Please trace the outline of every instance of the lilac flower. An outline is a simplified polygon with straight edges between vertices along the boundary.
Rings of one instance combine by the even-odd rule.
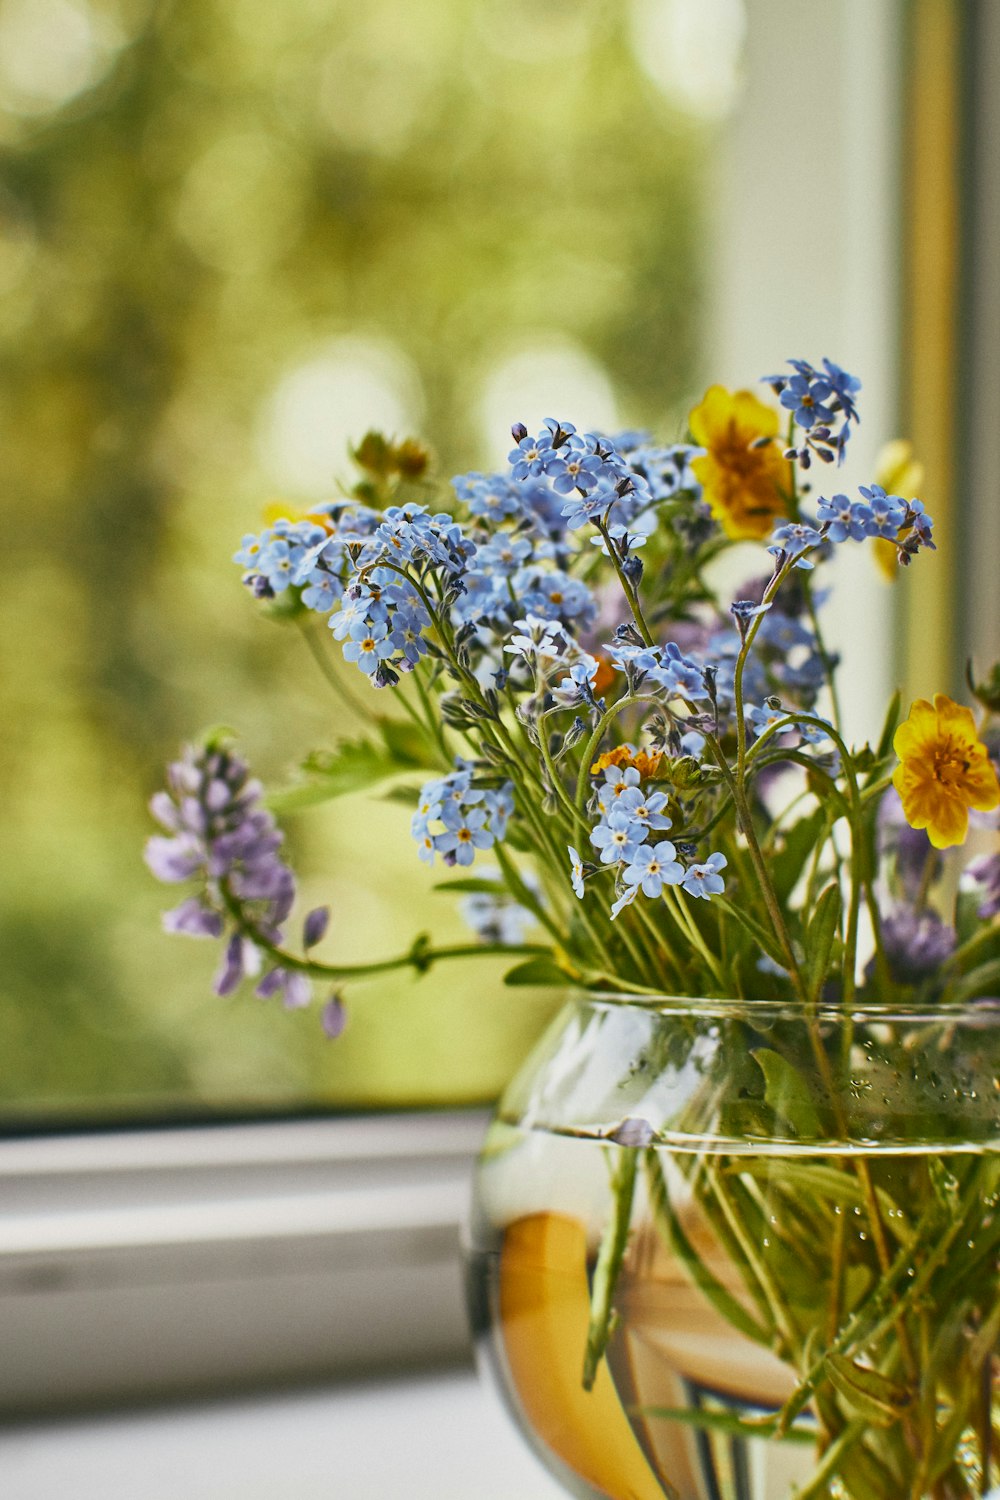
[[[227,994],[259,966],[259,954],[243,927],[276,945],[295,899],[294,875],[278,854],[283,838],[270,812],[261,805],[261,784],[251,779],[246,764],[219,742],[211,742],[205,746],[186,748],[180,760],[167,767],[168,789],[153,796],[150,809],[171,837],[153,836],[146,845],[146,860],[154,875],[171,883],[196,878],[200,891],[164,917],[165,926],[171,931],[199,937],[221,937],[238,907],[240,924],[230,937],[214,983],[218,994]],[[301,994],[301,985],[296,984],[290,993]]]
[[[221,913],[210,907],[200,897],[190,897],[178,907],[163,914],[162,922],[164,930],[170,933],[179,933],[194,937],[200,937],[217,939],[222,936],[224,929],[224,921]]]
[[[647,897],[655,899],[660,896],[664,885],[676,885],[681,881],[684,874],[683,866],[675,859],[676,847],[668,840],[662,840],[657,845],[644,844],[637,848],[628,861],[622,877],[626,885],[640,887]]]
[[[714,852],[705,862],[689,865],[682,882],[684,890],[694,897],[709,899],[712,895],[721,894],[725,888],[723,879],[719,873],[727,864],[727,858],[720,852]]]
[[[954,950],[957,940],[955,930],[945,924],[937,914],[931,911],[917,912],[914,908],[903,906],[883,917],[881,925],[882,946],[892,977],[899,983],[916,984],[937,974],[941,966]],[[870,979],[876,971],[873,959],[865,971]]]
[[[330,997],[322,1009],[320,1019],[323,1031],[329,1039],[334,1040],[341,1035],[347,1023],[347,1014],[342,997],[335,992]]]
[[[995,854],[979,857],[968,865],[965,873],[984,888],[984,899],[978,910],[978,915],[983,921],[1000,914],[1000,855]]]
[[[321,941],[327,930],[330,917],[330,907],[323,906],[311,910],[306,916],[303,926],[303,948],[308,949],[316,945]]]
[[[309,979],[299,971],[277,966],[268,971],[258,982],[255,992],[260,998],[268,998],[279,994],[286,1009],[298,1009],[309,1005],[311,998],[311,987]]]

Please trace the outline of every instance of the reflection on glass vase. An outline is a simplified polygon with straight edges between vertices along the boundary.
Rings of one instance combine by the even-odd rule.
[[[851,1014],[742,1001],[641,1001],[586,996],[569,1003],[504,1097],[480,1157],[468,1248],[470,1302],[478,1349],[522,1434],[571,1495],[629,1500],[974,1500],[1000,1479],[1000,1213],[1000,1026],[987,1001],[952,1011],[869,1007]]]

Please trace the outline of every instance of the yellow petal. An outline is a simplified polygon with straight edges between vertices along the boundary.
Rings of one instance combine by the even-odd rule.
[[[924,466],[914,458],[913,444],[907,440],[896,439],[883,446],[876,459],[875,481],[889,493],[907,500],[915,498],[924,481]]]

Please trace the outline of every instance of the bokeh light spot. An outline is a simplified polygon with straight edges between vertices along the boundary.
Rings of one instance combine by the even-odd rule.
[[[488,371],[479,401],[480,425],[491,463],[503,464],[511,447],[510,428],[514,421],[522,421],[534,432],[545,417],[568,420],[581,429],[613,432],[620,424],[610,379],[601,364],[583,347],[567,339],[554,340],[542,335],[501,357]]]
[[[0,106],[20,115],[44,114],[57,109],[103,76],[125,38],[106,16],[97,16],[83,0],[2,0],[0,7]]]
[[[738,100],[741,83],[741,67],[747,21],[745,0],[632,0],[630,19],[631,40],[637,63],[670,101],[690,114],[709,120],[723,118]]]
[[[258,430],[258,449],[261,463],[270,480],[285,491],[311,498],[329,497],[336,476],[346,473],[349,447],[373,427],[396,437],[418,432],[423,410],[422,390],[418,375],[406,355],[389,341],[375,338],[344,337],[329,342],[283,374],[264,407]]]

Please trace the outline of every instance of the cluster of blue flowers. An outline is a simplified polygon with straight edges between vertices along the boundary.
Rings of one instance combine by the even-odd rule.
[[[630,691],[650,696],[662,696],[665,700],[676,697],[692,700],[708,700],[710,693],[703,664],[681,651],[675,643],[669,642],[662,647],[645,645],[631,625],[618,626],[608,652],[611,662],[625,674]]]
[[[831,498],[819,497],[816,513],[816,524],[792,523],[781,526],[774,531],[767,549],[777,560],[778,566],[793,558],[796,569],[811,569],[814,565],[808,554],[823,548],[824,544],[880,538],[890,541],[896,546],[900,564],[907,565],[923,546],[934,551],[933,523],[920,500],[905,500],[898,496],[888,495],[880,485],[859,486],[860,501],[852,501],[846,494],[836,494]]]
[[[293,873],[278,854],[284,839],[271,813],[261,804],[262,787],[250,775],[246,763],[220,744],[185,748],[181,758],[167,767],[167,789],[156,793],[150,803],[152,814],[169,835],[149,838],[144,854],[154,876],[170,884],[198,880],[200,891],[163,916],[165,930],[195,937],[222,938],[233,914],[229,902],[236,904],[241,916],[228,940],[214,984],[217,995],[230,994],[245,977],[261,973],[261,951],[244,928],[273,944],[279,944],[297,892]],[[272,965],[259,980],[256,991],[263,999],[279,993],[287,1007],[296,1008],[310,1003],[311,981],[299,971]],[[305,918],[303,939],[306,949],[320,941],[327,926],[328,909],[319,907]]]
[[[335,638],[342,642],[344,659],[357,665],[377,687],[394,686],[399,680],[399,671],[410,672],[429,647],[423,633],[432,621],[419,591],[411,581],[388,567],[375,567],[348,585],[339,610],[330,617],[328,624]]]
[[[786,451],[786,457],[808,470],[814,454],[826,463],[842,462],[851,431],[850,424],[860,421],[854,399],[861,386],[860,380],[826,358],[820,371],[807,361],[794,359],[788,361],[795,373],[790,376],[783,374],[764,377],[804,435],[802,447],[790,446]]]
[[[272,598],[286,591],[291,584],[296,583],[304,559],[318,545],[326,541],[328,534],[322,525],[310,520],[296,522],[281,519],[258,535],[250,533],[244,536],[240,547],[232,559],[247,570],[243,580],[257,598]]]
[[[628,459],[607,440],[596,434],[579,435],[574,425],[547,418],[538,436],[530,436],[522,423],[511,429],[517,445],[509,456],[514,481],[546,478],[557,495],[563,496],[562,514],[567,530],[576,530],[587,524],[601,525],[618,542],[628,537],[632,545],[645,536],[641,527],[632,535],[635,518],[653,504],[653,494],[647,478],[630,465]]]
[[[712,853],[706,861],[685,865],[677,858],[678,848],[665,837],[654,842],[651,835],[668,831],[672,823],[665,810],[669,800],[664,792],[644,791],[637,768],[606,767],[603,781],[596,790],[596,808],[601,816],[589,836],[601,864],[615,866],[617,898],[610,911],[613,919],[641,893],[654,900],[662,895],[665,886],[680,886],[692,896],[706,899],[725,890],[720,872],[728,863],[722,853]],[[570,846],[571,878],[576,895],[583,899],[586,868],[577,850]],[[692,848],[683,850],[686,855],[695,852]]]
[[[419,858],[432,865],[436,855],[441,854],[445,865],[472,865],[477,850],[485,850],[504,837],[514,806],[512,783],[506,782],[497,789],[473,786],[473,767],[467,762],[458,760],[454,771],[443,777],[428,781],[421,789],[417,809],[411,820],[411,833],[419,846]]]

